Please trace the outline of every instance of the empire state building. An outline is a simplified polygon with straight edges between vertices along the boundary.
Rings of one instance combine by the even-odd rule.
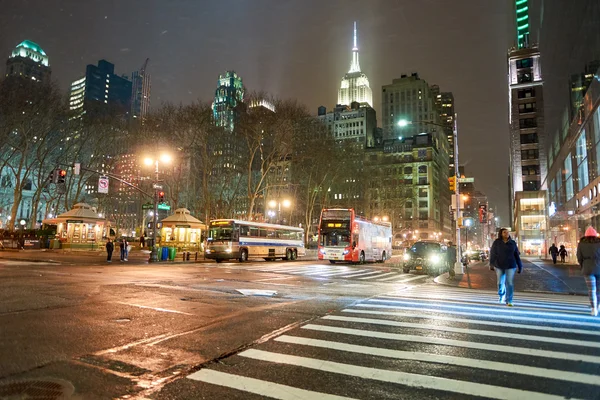
[[[343,77],[338,94],[338,104],[349,105],[353,102],[365,103],[372,107],[372,93],[367,76],[360,70],[358,49],[357,42],[357,33],[356,22],[354,22],[354,37],[352,52],[352,59],[350,69]]]

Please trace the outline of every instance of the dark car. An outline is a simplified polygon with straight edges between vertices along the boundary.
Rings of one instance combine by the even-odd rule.
[[[438,275],[448,270],[448,263],[446,251],[446,246],[442,243],[434,241],[418,241],[413,244],[406,252],[404,255],[403,272],[407,273],[413,270],[431,275]]]

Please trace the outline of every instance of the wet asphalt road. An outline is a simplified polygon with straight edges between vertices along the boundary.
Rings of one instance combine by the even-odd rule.
[[[160,265],[113,263],[93,266],[0,261],[0,394],[4,384],[25,379],[60,379],[72,386],[73,398],[88,399],[316,399],[481,398],[538,399],[566,398],[600,399],[600,319],[590,317],[584,297],[537,295],[517,296],[514,309],[498,304],[494,293],[436,286],[428,277],[401,273],[388,264],[350,266],[325,264],[314,261]]]

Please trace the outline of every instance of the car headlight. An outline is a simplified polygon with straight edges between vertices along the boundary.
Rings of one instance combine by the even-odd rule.
[[[435,254],[431,256],[430,257],[430,261],[437,264],[438,263],[441,261],[441,257],[439,255]]]
[[[230,248],[228,248],[224,251],[227,253],[231,253],[232,251],[232,249]]]
[[[406,261],[410,260],[410,255],[408,254],[404,254],[403,257],[404,260]]]
[[[209,250],[208,248],[205,252],[208,254],[212,253],[211,252],[210,248]]]

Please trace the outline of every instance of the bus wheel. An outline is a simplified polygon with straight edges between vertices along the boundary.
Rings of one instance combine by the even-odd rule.
[[[386,253],[384,250],[383,252],[380,260],[377,261],[380,263],[385,263],[386,259]]]
[[[359,264],[364,264],[365,260],[365,256],[364,252],[361,251],[359,258]]]
[[[239,260],[240,262],[244,262],[248,260],[248,253],[247,249],[243,249],[240,251],[240,255]]]
[[[285,260],[292,260],[293,255],[293,251],[291,249],[287,249],[286,251],[286,255]]]
[[[292,260],[296,260],[297,258],[297,250],[295,249],[293,250],[292,251]]]

